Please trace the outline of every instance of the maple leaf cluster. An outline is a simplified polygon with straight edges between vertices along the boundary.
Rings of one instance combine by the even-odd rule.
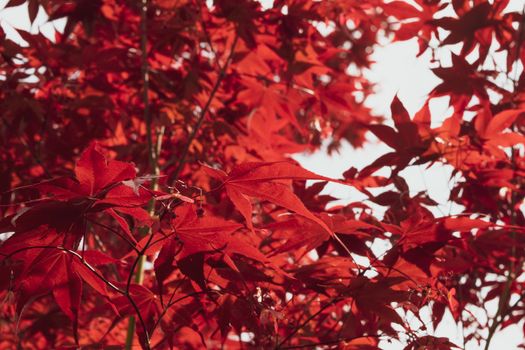
[[[377,349],[399,340],[409,349],[453,349],[465,346],[432,334],[448,310],[465,331],[464,342],[488,346],[495,332],[525,320],[524,279],[525,252],[523,204],[525,185],[524,131],[525,127],[525,14],[508,10],[509,0],[321,1],[277,0],[265,8],[257,1],[125,0],[9,0],[5,7],[26,6],[31,23],[44,11],[51,21],[65,20],[65,27],[51,37],[14,28],[22,41],[15,42],[0,29],[0,349],[154,349],[243,348],[266,349],[318,348]],[[391,103],[392,126],[364,104],[375,88],[364,73],[371,67],[373,50],[384,40],[400,41],[417,39],[421,55],[459,45],[448,65],[435,60],[432,71],[440,80],[421,109],[411,117],[397,96]],[[325,141],[333,152],[344,142],[363,148],[370,133],[392,149],[362,169],[349,168],[338,180],[307,171],[291,158],[294,153],[317,150]],[[403,174],[408,167],[438,165],[453,168],[450,201],[463,207],[461,214],[435,214],[439,204],[425,192],[413,193]],[[329,182],[350,186],[365,194],[368,200],[342,204],[323,191]],[[451,114],[441,123],[433,123],[429,102],[447,96]],[[506,53],[506,67],[490,66],[494,53]],[[486,311],[486,303],[497,299],[495,316]],[[431,325],[422,321],[423,310],[430,310]],[[478,316],[473,309],[487,312],[488,321]],[[373,206],[384,207],[384,215],[377,215]],[[379,243],[387,247],[383,253],[374,249]]]

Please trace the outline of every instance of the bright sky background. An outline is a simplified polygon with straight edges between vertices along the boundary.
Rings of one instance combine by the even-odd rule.
[[[417,58],[418,47],[416,41],[411,41],[389,44],[376,49],[373,58],[376,62],[368,73],[368,77],[377,84],[378,89],[376,94],[367,100],[368,105],[378,114],[388,115],[390,102],[396,93],[411,115],[418,111],[426,99],[427,94],[441,81],[430,70],[431,65],[429,52]],[[326,176],[337,178],[351,166],[361,169],[383,154],[389,151],[388,147],[369,137],[371,143],[361,149],[354,149],[348,144],[344,142],[339,154],[335,153],[330,156],[326,155],[326,148],[312,154],[301,154],[294,157],[306,168]],[[448,201],[451,170],[442,166],[434,166],[429,169],[419,166],[409,168],[400,173],[408,182],[412,193],[427,190],[431,198],[440,204],[434,215],[454,214],[461,210],[459,206],[453,205]],[[31,32],[41,31],[47,36],[51,38],[55,29],[62,30],[65,24],[65,20],[48,23],[44,11],[40,11],[34,24],[31,27],[27,15],[27,7],[24,5],[0,11],[0,24],[8,36],[15,40],[20,40],[19,36],[12,28],[31,29]],[[518,349],[518,345],[523,343],[521,328],[521,324],[507,328],[495,335],[491,343],[491,350],[511,350]],[[461,346],[463,342],[460,329],[454,325],[451,317],[449,313],[433,335],[449,338],[453,342]],[[346,201],[358,201],[364,199],[363,195],[354,190],[331,183],[327,188],[327,192]],[[449,112],[446,98],[431,100],[432,123],[439,124]],[[520,10],[525,6],[525,0],[510,0],[509,9]],[[381,342],[381,348],[391,350],[403,349],[405,345],[400,343],[393,344]],[[445,64],[449,63],[449,50],[441,52],[438,58]],[[412,315],[406,316],[412,325],[419,324]],[[496,56],[498,65],[504,66],[504,57]],[[481,347],[471,343],[466,350],[475,350]],[[271,7],[272,0],[262,0],[263,5]],[[423,320],[430,321],[428,313],[423,312]],[[8,0],[0,0],[0,10],[6,4]],[[497,304],[493,302],[489,310],[495,312]],[[473,310],[476,315],[483,317],[479,311]],[[379,246],[372,248],[380,250],[385,248]],[[381,207],[374,206],[380,214]]]
[[[366,101],[368,106],[379,115],[389,115],[389,106],[396,93],[411,115],[422,107],[428,94],[441,80],[431,72],[431,56],[429,51],[420,57],[416,57],[419,50],[416,40],[387,44],[375,50],[373,58],[376,62],[368,73],[369,79],[377,83],[377,93]],[[392,149],[380,143],[369,133],[370,144],[361,149],[355,149],[344,142],[340,152],[327,156],[326,147],[312,154],[302,154],[295,157],[305,168],[326,176],[340,178],[343,172],[351,166],[361,169]],[[435,165],[428,169],[422,166],[411,166],[400,173],[408,183],[411,193],[428,190],[429,196],[441,205],[433,211],[435,215],[446,215],[461,212],[461,206],[451,203],[448,199],[453,182],[451,178],[451,168],[440,165]],[[515,350],[524,342],[521,323],[497,332],[491,342],[490,350]],[[446,337],[459,346],[463,344],[461,328],[455,325],[451,315],[448,311],[442,322],[433,333],[429,323],[429,334],[441,337]],[[430,105],[433,126],[438,125],[451,113],[448,107],[448,97],[431,100]],[[358,201],[365,197],[357,191],[336,184],[328,184],[326,192],[346,201]],[[525,5],[525,0],[510,0],[507,11],[521,11]],[[438,59],[445,65],[450,65],[450,49],[438,51]],[[379,346],[383,349],[394,350],[402,350],[406,344],[382,342]],[[505,68],[505,56],[496,53],[492,50],[497,65]],[[493,315],[497,308],[497,301],[487,302],[487,308]],[[464,349],[472,350],[482,349],[484,345],[480,346],[470,341]],[[487,320],[482,311],[470,309],[481,320]],[[412,316],[408,314],[407,318],[413,326],[421,324]],[[379,214],[385,210],[378,206],[370,204]],[[422,316],[423,321],[430,321],[428,310]],[[455,16],[449,12],[445,12],[441,15]],[[450,48],[457,53],[458,46]]]
[[[378,83],[378,93],[367,101],[378,114],[389,114],[390,103],[396,92],[411,115],[418,111],[423,104],[427,95],[440,81],[430,70],[430,56],[428,52],[416,59],[419,45],[413,40],[386,45],[376,50],[374,56],[376,63],[369,73],[369,78]],[[327,156],[325,149],[311,154],[302,154],[294,157],[306,168],[326,176],[338,178],[351,166],[361,169],[383,154],[390,151],[389,147],[370,137],[371,143],[360,149],[355,149],[345,142],[340,152]],[[427,190],[431,198],[439,203],[439,210],[434,210],[434,215],[453,214],[460,211],[460,206],[450,203],[448,199],[452,183],[450,179],[451,171],[449,167],[436,165],[427,170],[422,166],[413,166],[400,173],[408,183],[411,193]],[[506,329],[497,333],[491,342],[490,350],[513,350],[523,343],[521,325],[507,327]],[[447,312],[443,321],[433,335],[448,338],[455,344],[463,346],[461,329],[455,326],[451,315]],[[327,193],[347,201],[358,201],[365,197],[358,192],[336,184],[329,184]],[[431,101],[432,122],[438,124],[448,115],[447,99],[443,98]],[[381,349],[402,350],[406,344],[381,342]],[[466,350],[476,350],[482,348],[476,344],[470,343],[466,345]],[[420,323],[411,315],[406,318],[415,325]],[[497,303],[493,302],[488,310],[496,312]],[[423,312],[423,320],[431,321],[427,312]],[[472,310],[481,319],[485,319],[481,312]],[[371,205],[380,213],[383,209],[378,206]]]

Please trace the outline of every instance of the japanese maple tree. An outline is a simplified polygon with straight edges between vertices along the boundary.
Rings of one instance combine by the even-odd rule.
[[[31,23],[44,11],[51,21],[65,20],[65,27],[52,36],[16,29],[20,42],[0,31],[0,234],[0,349],[161,349],[236,348],[277,349],[310,348],[375,349],[401,339],[408,349],[452,349],[466,346],[432,334],[447,310],[464,330],[464,341],[488,348],[496,331],[525,321],[525,220],[522,209],[525,187],[524,133],[525,129],[525,18],[523,12],[508,11],[509,0],[320,1],[276,0],[268,5],[252,0],[66,0],[8,0],[5,7],[25,6]],[[454,47],[449,64],[434,59],[433,73],[441,80],[420,111],[411,117],[397,96],[391,103],[391,117],[374,115],[364,102],[375,90],[366,73],[373,63],[371,57],[379,42],[417,39],[421,54]],[[344,142],[367,148],[367,136],[374,135],[392,150],[358,171],[351,162],[339,180],[308,172],[290,157],[297,152],[315,151],[325,142],[332,153]],[[402,171],[408,167],[436,165],[453,167],[450,201],[463,207],[461,214],[435,214],[437,204],[426,192],[412,193]],[[337,199],[322,191],[329,181],[352,187],[369,197],[367,201],[333,204]],[[429,101],[448,96],[450,115],[443,123],[432,123]],[[432,324],[408,322],[407,314],[420,319],[424,309],[430,311]],[[505,54],[506,66],[494,66],[494,54]],[[382,254],[371,248],[379,241],[390,247]],[[495,314],[487,311],[487,301],[498,300]],[[370,203],[385,208],[380,216]],[[486,311],[484,320],[473,309]]]

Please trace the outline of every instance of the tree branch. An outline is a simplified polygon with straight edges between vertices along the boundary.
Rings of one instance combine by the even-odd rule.
[[[210,95],[204,107],[203,108],[194,128],[193,129],[185,146],[183,150],[176,169],[168,178],[168,182],[172,183],[173,181],[177,180],[182,170],[186,160],[189,150],[203,123],[206,115],[214,98],[214,97],[220,86],[222,81],[226,74],[226,71],[233,57],[238,40],[238,33],[236,32],[233,42],[231,46],[230,52],[225,63],[222,67],[217,78],[217,80],[210,93]]]
[[[335,298],[323,306],[316,312],[310,316],[303,322],[298,326],[293,329],[291,333],[290,333],[277,345],[275,349],[283,349],[282,345],[283,345],[293,337],[299,330],[303,328],[311,321],[329,307],[334,305],[342,299],[338,298]]]
[[[151,184],[152,191],[158,189],[158,177],[159,173],[158,160],[158,156],[161,151],[163,128],[157,136],[157,144],[154,146],[152,131],[152,120],[150,112],[149,95],[149,71],[147,45],[147,20],[148,0],[141,0],[140,7],[140,39],[141,61],[141,70],[143,86],[142,91],[142,101],[144,106],[143,117],[146,127],[147,146],[149,166],[150,170],[154,175]],[[129,289],[131,282],[131,277],[133,276],[136,266],[135,282],[141,284],[144,277],[144,269],[145,257],[144,253],[147,245],[137,257],[132,266],[128,279],[126,289],[126,294],[136,311],[145,333],[146,339],[145,349],[150,349],[148,332],[140,313],[129,293]],[[135,331],[135,319],[132,315],[129,320],[125,346],[125,350],[131,350]],[[151,199],[148,205],[148,213],[153,214],[155,205],[155,201]],[[145,234],[151,234],[151,229],[147,229]]]

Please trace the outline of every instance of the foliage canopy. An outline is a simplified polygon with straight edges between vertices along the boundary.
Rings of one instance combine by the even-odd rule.
[[[0,349],[106,349],[136,346],[144,349],[197,348],[307,348],[376,349],[382,341],[404,340],[407,349],[450,349],[464,346],[430,335],[448,309],[465,330],[465,340],[487,345],[497,330],[524,321],[525,310],[523,274],[525,251],[523,205],[525,160],[523,149],[525,118],[525,34],[523,13],[507,11],[508,0],[325,1],[277,0],[267,9],[254,0],[141,0],[9,0],[6,7],[26,5],[31,22],[44,10],[52,21],[66,17],[66,27],[51,39],[40,33],[16,31],[27,44],[17,44],[0,31],[0,201],[2,241],[0,247]],[[375,89],[364,73],[371,65],[371,54],[383,38],[397,42],[417,38],[421,54],[457,45],[449,66],[436,61],[433,71],[441,81],[420,111],[411,117],[396,97],[391,104],[393,126],[385,125],[383,116],[374,116],[363,103]],[[370,132],[392,149],[360,171],[349,165],[341,179],[331,179],[307,171],[290,158],[294,153],[317,150],[325,140],[333,152],[344,142],[367,148],[365,134]],[[401,172],[409,166],[437,164],[454,167],[450,200],[465,207],[461,215],[434,215],[436,202],[425,193],[412,193]],[[333,206],[334,198],[321,192],[330,180],[355,188],[386,210],[381,218],[363,201]],[[452,113],[442,124],[431,123],[430,99],[447,95]],[[498,299],[497,313],[484,322],[470,311]],[[402,315],[419,315],[423,308],[431,309],[432,325],[413,325]],[[495,51],[507,53],[505,67],[490,66]],[[391,246],[384,254],[376,255],[370,246],[379,240]],[[388,177],[377,173],[389,168]]]

